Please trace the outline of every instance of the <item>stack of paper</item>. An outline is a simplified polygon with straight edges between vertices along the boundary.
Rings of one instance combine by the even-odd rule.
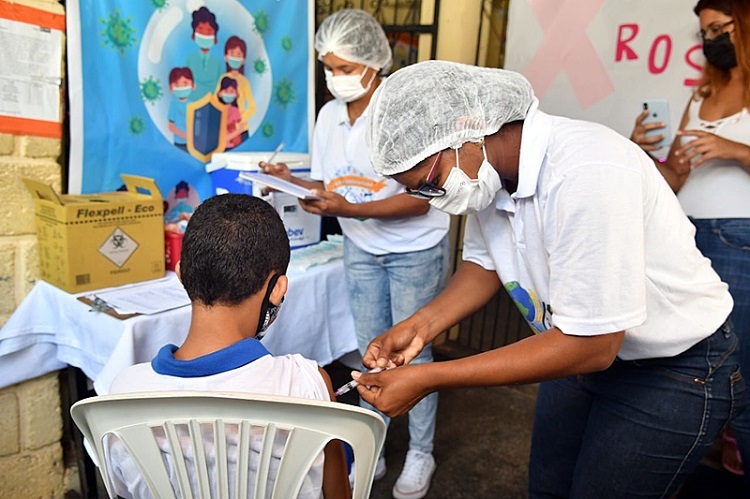
[[[305,270],[313,266],[323,264],[333,260],[343,258],[343,236],[337,235],[329,235],[326,240],[310,246],[296,249],[291,252],[290,269]]]
[[[190,300],[183,286],[174,274],[170,273],[167,277],[126,286],[104,290],[83,296],[85,303],[90,303],[95,310],[106,312],[110,311],[119,316],[128,316],[146,314],[154,314],[185,306],[190,304]]]

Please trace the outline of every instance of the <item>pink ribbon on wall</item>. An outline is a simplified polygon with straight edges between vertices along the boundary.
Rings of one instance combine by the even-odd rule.
[[[544,31],[544,38],[523,73],[530,80],[538,97],[542,98],[561,71],[566,74],[572,88],[582,108],[587,108],[614,92],[614,87],[605,67],[587,35],[586,29],[606,0],[527,0]]]

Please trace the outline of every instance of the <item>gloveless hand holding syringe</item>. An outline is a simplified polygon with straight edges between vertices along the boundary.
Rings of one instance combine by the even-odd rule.
[[[337,397],[342,395],[350,391],[360,384],[357,380],[352,380],[339,388],[333,393]],[[365,372],[370,373],[375,373],[379,372],[384,369],[380,367],[376,367]]]

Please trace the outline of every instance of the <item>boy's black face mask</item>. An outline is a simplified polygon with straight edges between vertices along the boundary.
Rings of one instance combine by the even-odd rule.
[[[270,302],[270,295],[276,284],[281,274],[275,274],[270,280],[263,301],[258,326],[257,326],[255,338],[259,340],[263,338],[265,332],[269,325],[274,321],[278,314],[284,299],[283,296],[281,302],[278,306]]]

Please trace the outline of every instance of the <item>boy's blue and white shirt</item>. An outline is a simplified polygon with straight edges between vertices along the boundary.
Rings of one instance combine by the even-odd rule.
[[[113,381],[110,394],[148,391],[190,390],[215,392],[224,391],[286,396],[326,401],[330,400],[328,388],[315,361],[306,359],[298,354],[272,356],[256,338],[249,338],[218,351],[196,359],[185,361],[174,359],[174,353],[178,348],[173,345],[164,346],[152,361],[135,365],[123,370]],[[118,496],[126,497],[150,497],[140,474],[121,445],[112,444],[110,462],[114,472]],[[317,498],[321,496],[324,457],[321,451],[304,482],[300,497]],[[285,437],[274,442],[276,455],[281,456]],[[260,437],[251,442],[252,448],[259,448]],[[235,463],[230,463],[230,483],[234,467]]]

